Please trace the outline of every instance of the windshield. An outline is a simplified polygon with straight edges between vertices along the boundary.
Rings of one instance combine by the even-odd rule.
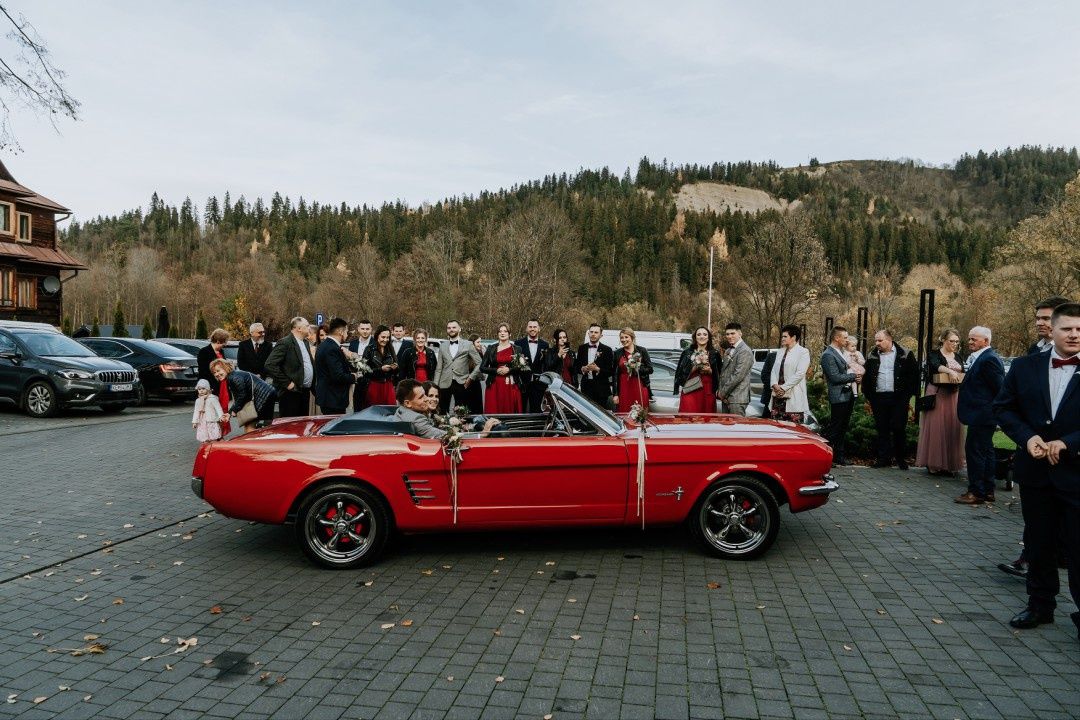
[[[59,333],[15,333],[20,340],[26,345],[33,354],[40,356],[67,357],[96,357],[94,353],[88,348],[66,336]]]
[[[618,434],[624,430],[624,425],[616,416],[606,409],[599,406],[567,383],[562,383],[557,393],[569,400],[570,404],[576,412],[602,430],[610,434]]]

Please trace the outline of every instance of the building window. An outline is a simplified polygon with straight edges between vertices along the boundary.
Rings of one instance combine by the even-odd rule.
[[[37,277],[28,277],[25,276],[17,278],[17,307],[22,308],[35,309],[37,306],[37,295],[36,291],[37,281]]]
[[[11,203],[5,202],[0,202],[0,233],[11,235],[13,234],[13,217],[14,207]]]
[[[19,240],[27,243],[31,242],[32,228],[32,217],[31,213],[17,212],[17,237]]]
[[[13,268],[0,267],[0,308],[10,308],[14,307],[14,280],[15,274]]]

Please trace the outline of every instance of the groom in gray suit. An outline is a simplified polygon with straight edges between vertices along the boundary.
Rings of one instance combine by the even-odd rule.
[[[444,414],[449,412],[451,398],[457,405],[468,406],[470,394],[466,390],[474,383],[479,382],[481,362],[481,358],[471,341],[462,338],[460,324],[455,320],[450,320],[446,326],[447,340],[439,344],[435,382],[439,388],[440,412]],[[469,411],[474,414],[482,413],[482,407],[470,407]]]
[[[744,416],[750,399],[750,375],[754,360],[753,350],[742,340],[741,324],[732,322],[725,327],[725,338],[730,347],[721,366],[717,392],[717,398],[723,402],[723,412]]]

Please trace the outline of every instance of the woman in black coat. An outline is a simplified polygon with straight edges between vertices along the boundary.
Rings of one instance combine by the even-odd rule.
[[[209,338],[209,344],[201,348],[197,355],[198,379],[205,379],[210,383],[212,392],[220,398],[220,383],[214,377],[211,371],[210,366],[213,361],[219,359],[224,359],[223,349],[229,341],[229,334],[225,329],[217,328],[211,334]]]
[[[395,392],[399,366],[390,339],[390,330],[385,326],[379,326],[373,336],[374,340],[370,342],[364,352],[363,358],[372,371],[366,377],[368,381],[365,393],[364,407],[375,405],[396,405]]]
[[[634,403],[639,403],[647,410],[651,396],[650,376],[653,369],[648,351],[636,345],[636,335],[632,328],[627,327],[620,330],[620,342],[622,347],[614,353],[614,370],[612,376],[612,400],[618,413],[626,413],[630,411]],[[636,361],[639,366],[635,369],[631,369],[631,363]]]
[[[694,382],[698,387],[691,391],[680,393],[679,413],[716,413],[716,401],[715,392],[719,385],[719,377],[722,360],[720,354],[714,346],[711,332],[703,326],[694,330],[693,343],[682,351],[674,375],[674,392],[679,393],[680,389],[693,377],[699,378],[701,382]],[[698,361],[704,357],[708,366],[707,371],[702,372],[702,367]]]
[[[403,347],[398,357],[399,368],[398,373],[398,380],[414,379],[422,383],[432,381],[436,378],[437,360],[435,351],[426,345],[428,337],[426,330],[418,328],[413,333],[413,344]],[[423,353],[423,361],[419,358]]]

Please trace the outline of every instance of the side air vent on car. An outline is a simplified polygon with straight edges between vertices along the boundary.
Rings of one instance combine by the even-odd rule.
[[[435,495],[431,494],[431,488],[428,480],[413,480],[409,478],[407,474],[403,474],[402,478],[411,498],[415,505],[420,506],[422,500],[432,500],[437,499]]]

